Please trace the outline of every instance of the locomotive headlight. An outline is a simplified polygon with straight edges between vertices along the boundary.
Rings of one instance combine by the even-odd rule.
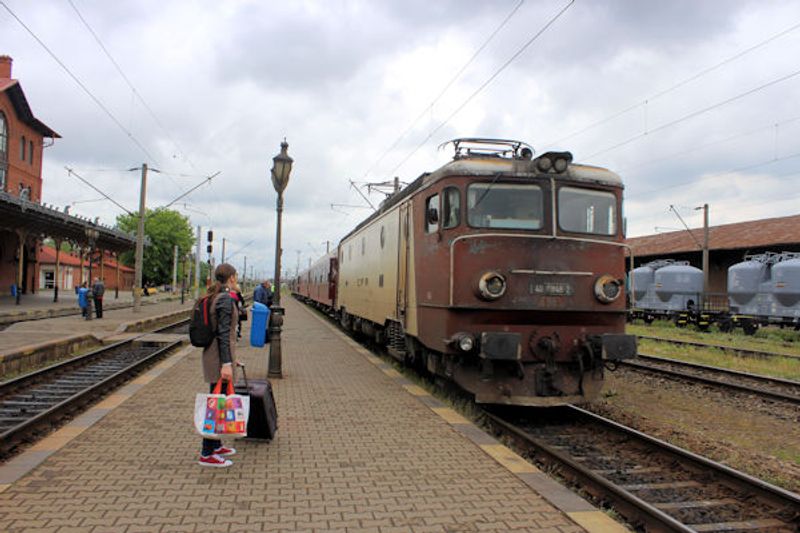
[[[565,171],[567,168],[568,162],[566,158],[559,158],[555,160],[554,165],[555,170],[560,173]]]
[[[500,298],[505,292],[507,287],[505,278],[497,272],[492,271],[486,273],[480,278],[478,286],[479,294],[481,297],[487,300],[494,300]]]
[[[465,352],[469,352],[473,349],[475,345],[475,341],[473,337],[468,334],[463,334],[458,340],[458,346],[461,351]]]
[[[622,293],[622,287],[620,281],[610,275],[606,274],[597,279],[594,286],[595,295],[598,300],[604,303],[610,303],[616,300]]]
[[[552,166],[552,160],[546,157],[540,157],[537,161],[537,166],[540,171],[545,172],[549,171]]]

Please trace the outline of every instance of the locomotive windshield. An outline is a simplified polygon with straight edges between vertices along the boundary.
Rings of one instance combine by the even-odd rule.
[[[470,226],[488,228],[521,229],[538,229],[542,228],[543,212],[543,197],[541,188],[535,185],[523,184],[473,183],[467,188],[467,200],[468,222]]]
[[[616,198],[612,193],[594,190],[569,187],[563,187],[559,189],[558,200],[558,219],[560,228],[565,231],[603,235],[614,235],[616,231]]]

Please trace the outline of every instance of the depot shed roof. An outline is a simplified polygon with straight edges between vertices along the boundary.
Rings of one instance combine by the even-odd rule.
[[[709,250],[744,250],[762,248],[772,248],[776,251],[781,251],[781,247],[800,247],[800,215],[764,219],[709,227]],[[697,242],[692,237],[687,230],[637,237],[626,239],[635,257],[662,256],[672,254],[697,251],[701,249],[696,242],[703,243],[703,228],[696,228],[691,230]]]

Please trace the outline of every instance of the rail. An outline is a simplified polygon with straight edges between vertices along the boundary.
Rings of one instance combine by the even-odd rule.
[[[796,532],[800,524],[800,495],[793,493],[577,407],[570,406],[547,411],[545,415],[509,409],[486,413],[487,419],[496,431],[508,436],[537,460],[557,467],[560,473],[601,500],[611,502],[613,508],[636,526],[643,526],[647,531],[692,532],[768,529],[777,532]]]

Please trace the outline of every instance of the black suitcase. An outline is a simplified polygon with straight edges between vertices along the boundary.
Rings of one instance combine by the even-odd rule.
[[[245,372],[244,365],[239,365],[243,372],[244,382],[237,382],[234,387],[237,394],[250,396],[250,409],[247,427],[247,437],[252,438],[269,440],[273,439],[277,430],[277,421],[278,417],[271,384],[268,380],[248,380]]]

